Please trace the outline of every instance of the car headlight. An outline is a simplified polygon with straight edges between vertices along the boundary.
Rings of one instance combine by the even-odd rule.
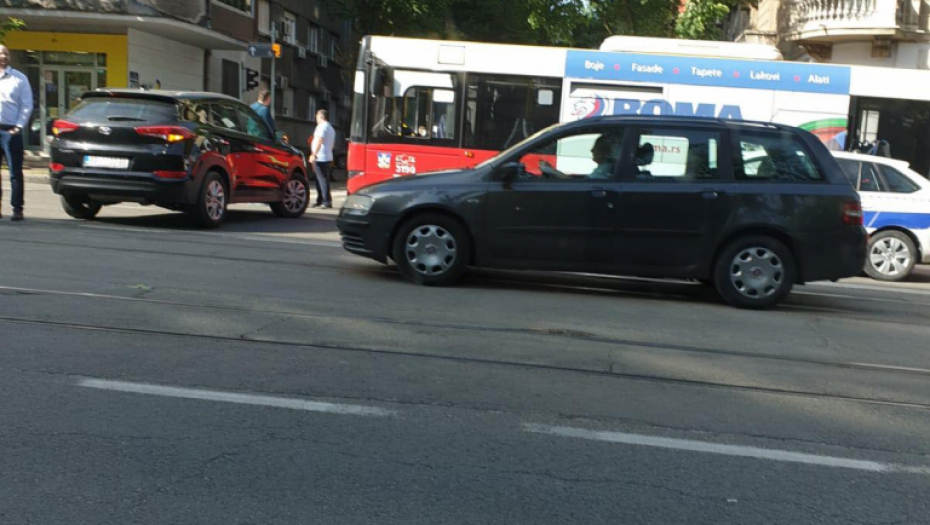
[[[343,209],[348,214],[363,216],[368,214],[374,203],[374,199],[370,197],[361,195],[349,195],[343,205]]]

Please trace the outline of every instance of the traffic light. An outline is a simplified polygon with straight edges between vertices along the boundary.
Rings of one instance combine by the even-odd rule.
[[[246,91],[251,91],[259,87],[259,72],[250,68],[246,68]]]
[[[274,54],[275,58],[281,58],[282,48],[281,44],[277,43],[273,44],[272,45],[272,50]]]

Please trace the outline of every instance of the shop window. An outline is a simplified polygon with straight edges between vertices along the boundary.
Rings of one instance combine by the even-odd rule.
[[[43,53],[43,64],[49,65],[84,66],[94,67],[96,64],[96,53],[70,52],[51,52],[47,51]]]

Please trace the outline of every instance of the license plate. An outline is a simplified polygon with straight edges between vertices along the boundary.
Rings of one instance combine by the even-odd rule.
[[[93,156],[85,156],[83,162],[83,167],[88,168],[122,169],[123,170],[128,169],[129,165],[129,159],[125,158]]]

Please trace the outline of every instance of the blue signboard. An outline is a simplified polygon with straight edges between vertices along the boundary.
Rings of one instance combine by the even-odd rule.
[[[714,87],[724,87],[848,95],[850,87],[850,71],[849,67],[791,62],[759,61],[656,55],[647,55],[573,50],[568,52],[566,67],[566,77],[573,78],[612,81],[626,81],[668,84],[683,84]]]

